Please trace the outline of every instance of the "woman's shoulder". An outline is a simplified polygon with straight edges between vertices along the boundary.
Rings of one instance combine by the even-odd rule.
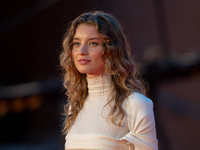
[[[146,96],[142,94],[137,92],[133,92],[127,99],[127,102],[129,106],[133,106],[137,108],[143,108],[148,107],[152,108],[153,107],[153,103],[151,99],[147,98]]]

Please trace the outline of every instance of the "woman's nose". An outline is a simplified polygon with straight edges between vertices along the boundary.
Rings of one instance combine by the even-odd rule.
[[[84,44],[80,47],[79,52],[79,54],[82,55],[87,55],[88,53],[87,49],[87,45],[84,45]]]

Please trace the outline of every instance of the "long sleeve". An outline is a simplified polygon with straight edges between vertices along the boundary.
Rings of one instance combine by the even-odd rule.
[[[129,142],[135,146],[135,150],[157,150],[158,148],[158,142],[156,136],[155,123],[153,109],[153,105],[152,101],[141,94],[137,93],[134,93],[134,94],[130,96],[126,105],[127,110],[128,126],[130,132],[125,135],[122,139],[123,139]]]

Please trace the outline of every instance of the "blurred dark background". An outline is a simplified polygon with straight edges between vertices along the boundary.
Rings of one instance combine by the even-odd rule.
[[[150,89],[148,95],[154,102],[154,107],[159,145],[159,150],[184,150],[189,149],[196,150],[200,149],[200,71],[200,0],[126,0],[122,1],[108,0],[43,0],[1,0],[0,11],[1,18],[0,23],[0,150],[60,150],[64,149],[64,136],[61,132],[63,106],[66,102],[65,96],[62,92],[62,80],[60,77],[61,72],[59,69],[59,52],[61,48],[62,39],[69,22],[82,13],[93,10],[101,10],[113,14],[119,21],[122,25],[129,41],[135,60],[140,63],[140,70],[143,77],[150,85]]]

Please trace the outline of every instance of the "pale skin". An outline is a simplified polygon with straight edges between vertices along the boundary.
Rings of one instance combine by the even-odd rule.
[[[74,61],[76,67],[79,72],[83,74],[86,74],[89,79],[95,78],[101,75],[103,71],[105,66],[104,61],[102,57],[102,53],[104,49],[103,44],[102,46],[103,39],[99,34],[97,31],[95,26],[82,23],[77,27],[73,40],[73,45],[72,54]]]

